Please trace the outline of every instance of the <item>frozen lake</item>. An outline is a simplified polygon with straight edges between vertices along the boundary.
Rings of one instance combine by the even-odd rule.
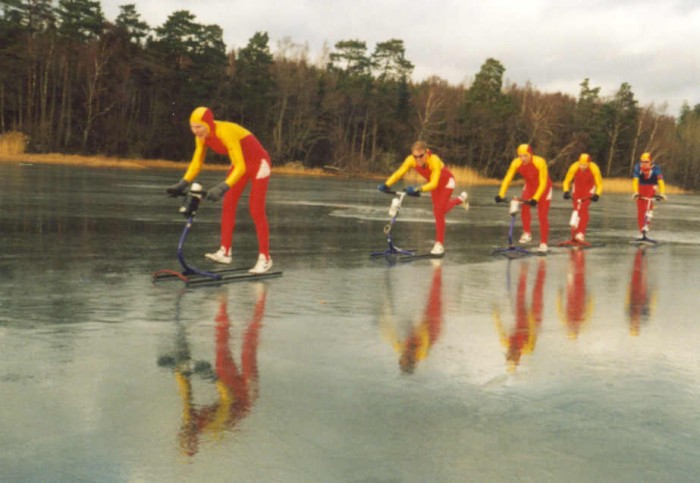
[[[0,165],[4,186],[1,197],[0,306],[0,481],[281,481],[418,482],[435,481],[696,481],[700,468],[700,300],[700,197],[673,196],[656,211],[652,235],[664,244],[643,250],[627,242],[636,236],[635,207],[629,195],[606,195],[592,207],[589,237],[606,245],[586,251],[553,250],[548,256],[510,260],[490,255],[494,248],[505,246],[509,219],[506,206],[493,203],[496,187],[469,188],[472,210],[454,209],[448,216],[445,258],[439,263],[428,260],[392,265],[368,255],[387,246],[382,230],[391,198],[376,191],[376,181],[272,177],[268,199],[272,256],[282,278],[191,289],[177,283],[153,285],[150,276],[156,269],[177,268],[176,246],[185,221],[163,189],[179,179],[180,172],[96,170],[32,165]],[[406,200],[395,230],[397,244],[429,250],[434,234],[429,197]],[[203,204],[185,247],[189,262],[212,269],[201,255],[218,247],[219,207]],[[245,196],[234,240],[235,265],[252,266],[258,252]],[[553,242],[567,238],[570,205],[557,190],[550,215]],[[202,183],[211,186],[220,176],[205,172]]]

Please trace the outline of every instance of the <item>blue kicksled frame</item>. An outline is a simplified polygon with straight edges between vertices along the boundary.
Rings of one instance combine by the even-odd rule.
[[[399,191],[387,190],[383,193],[394,195],[390,209],[391,220],[384,228],[384,232],[388,245],[386,250],[378,252],[373,252],[369,255],[373,258],[383,257],[390,261],[407,261],[430,258],[434,259],[438,258],[442,258],[444,254],[437,255],[429,253],[417,254],[417,250],[413,249],[403,249],[396,246],[393,241],[392,230],[397,220],[398,216],[403,200],[407,195],[406,191]]]

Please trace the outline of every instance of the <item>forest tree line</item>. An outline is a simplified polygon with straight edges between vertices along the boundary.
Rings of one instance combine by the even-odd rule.
[[[220,26],[199,24],[193,14],[185,10],[173,12],[161,26],[152,27],[142,20],[134,4],[122,5],[115,21],[105,19],[99,0],[0,0],[0,132],[18,131],[28,135],[28,151],[108,155],[131,158],[189,160],[193,146],[188,121],[192,109],[203,104],[213,110],[217,119],[237,122],[254,132],[272,155],[273,165],[296,161],[309,168],[330,165],[347,172],[387,172],[398,165],[415,139],[424,139],[450,165],[470,167],[486,177],[502,177],[519,143],[529,143],[548,161],[553,179],[562,179],[569,164],[585,151],[600,165],[604,176],[629,176],[642,151],[650,151],[663,167],[667,180],[687,188],[700,188],[700,105],[684,105],[677,118],[652,105],[640,106],[629,83],[623,82],[612,96],[606,96],[586,78],[581,81],[579,96],[542,92],[529,85],[504,84],[505,67],[497,59],[487,58],[469,85],[453,85],[436,76],[416,83],[410,79],[414,66],[406,57],[402,39],[389,39],[370,48],[364,40],[350,39],[337,42],[319,61],[310,61],[307,47],[283,38],[272,52],[268,33],[257,31],[243,48],[227,52]]]

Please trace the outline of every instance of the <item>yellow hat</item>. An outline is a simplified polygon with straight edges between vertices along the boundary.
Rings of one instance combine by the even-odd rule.
[[[582,153],[579,158],[578,162],[582,164],[586,164],[590,163],[591,159],[589,154],[583,153]]]
[[[517,149],[517,155],[519,156],[525,154],[532,155],[533,153],[531,146],[528,144],[520,144]]]
[[[640,158],[640,161],[652,161],[652,158],[651,153],[647,152],[643,152]]]

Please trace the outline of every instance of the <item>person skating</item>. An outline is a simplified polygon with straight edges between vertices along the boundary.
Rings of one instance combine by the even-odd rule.
[[[531,228],[531,214],[530,207],[537,206],[538,217],[540,228],[540,240],[539,251],[546,253],[548,249],[549,224],[548,215],[552,193],[552,182],[548,174],[547,162],[541,157],[534,155],[531,146],[527,144],[520,144],[517,149],[517,157],[512,160],[508,170],[502,182],[499,192],[494,198],[497,203],[504,202],[508,188],[516,173],[522,177],[525,182],[521,197],[523,202],[521,214],[524,232],[518,241],[523,244],[532,241]]]
[[[411,148],[411,154],[407,156],[399,168],[382,184],[377,187],[381,191],[386,191],[412,169],[428,181],[421,186],[408,186],[405,191],[409,196],[416,196],[423,192],[431,193],[436,230],[434,247],[430,250],[432,255],[440,255],[444,253],[445,237],[445,218],[447,213],[456,206],[461,205],[468,209],[467,193],[463,192],[456,198],[451,197],[456,185],[455,178],[440,158],[429,149],[427,143],[423,141],[416,141]]]
[[[578,222],[576,226],[572,226],[572,239],[578,242],[584,242],[589,220],[589,206],[591,202],[597,202],[602,194],[603,190],[601,173],[597,164],[592,161],[589,154],[583,153],[576,162],[573,163],[568,170],[562,185],[563,195],[564,199],[571,199],[575,210],[578,209]]]
[[[647,210],[649,211],[650,219],[654,208],[652,198],[659,201],[666,200],[665,189],[665,184],[660,167],[654,163],[650,152],[644,152],[640,157],[640,161],[635,165],[633,173],[633,198],[636,202],[637,206],[637,217],[638,227],[643,239],[646,238],[646,233],[649,229],[647,221]]]
[[[269,245],[269,229],[265,206],[271,168],[270,156],[255,136],[245,128],[233,122],[215,121],[212,111],[205,107],[197,107],[190,116],[190,127],[195,137],[195,149],[192,160],[183,178],[177,183],[167,188],[166,192],[172,196],[184,194],[201,170],[208,148],[219,154],[226,154],[231,162],[231,167],[225,180],[207,191],[206,199],[210,201],[218,201],[223,198],[221,222],[220,247],[217,252],[205,254],[206,258],[218,263],[230,264],[232,259],[231,253],[237,204],[247,183],[251,184],[249,203],[249,210],[255,226],[259,253],[257,262],[250,272],[257,274],[269,271],[272,267]]]

